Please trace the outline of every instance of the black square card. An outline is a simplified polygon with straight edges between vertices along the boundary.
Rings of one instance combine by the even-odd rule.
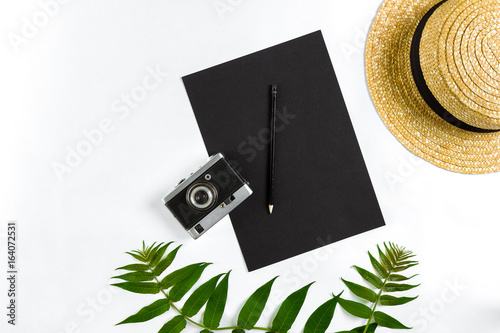
[[[326,244],[352,236],[385,224],[348,114],[322,34],[318,31],[301,37],[184,77],[183,81],[209,154],[222,152],[237,166],[244,178],[248,180],[254,193],[230,214],[232,223],[249,271],[253,270],[314,249]],[[270,119],[271,106],[270,85],[278,83],[278,115],[276,123],[275,194],[273,215],[268,212],[267,201]]]

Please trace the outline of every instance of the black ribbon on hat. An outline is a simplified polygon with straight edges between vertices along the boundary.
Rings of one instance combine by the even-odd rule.
[[[433,95],[426,82],[421,68],[419,52],[420,48],[420,42],[424,28],[431,15],[432,15],[437,8],[448,0],[443,0],[431,8],[424,16],[419,23],[414,34],[411,45],[410,56],[412,74],[416,85],[423,99],[434,112],[447,122],[459,128],[473,132],[484,133],[498,132],[500,130],[493,130],[478,128],[470,125],[458,119],[445,109]]]

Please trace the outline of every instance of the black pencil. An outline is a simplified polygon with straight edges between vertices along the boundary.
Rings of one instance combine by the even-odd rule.
[[[271,111],[271,124],[270,128],[271,132],[270,153],[269,162],[269,192],[268,203],[269,213],[272,214],[274,206],[274,180],[275,158],[275,141],[276,123],[277,101],[277,84],[273,84],[271,87],[271,96],[272,100]]]

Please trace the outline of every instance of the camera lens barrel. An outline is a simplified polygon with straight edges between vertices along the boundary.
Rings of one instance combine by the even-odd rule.
[[[212,207],[216,201],[217,197],[217,191],[213,185],[209,183],[202,182],[198,182],[193,184],[187,192],[187,201],[189,205],[198,210],[206,210]]]

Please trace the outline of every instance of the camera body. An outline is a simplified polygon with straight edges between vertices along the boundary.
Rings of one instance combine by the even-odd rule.
[[[188,177],[181,180],[174,190],[163,199],[165,205],[189,234],[195,239],[200,236],[236,207],[253,193],[248,184],[221,152],[210,157],[207,163],[202,166]]]

